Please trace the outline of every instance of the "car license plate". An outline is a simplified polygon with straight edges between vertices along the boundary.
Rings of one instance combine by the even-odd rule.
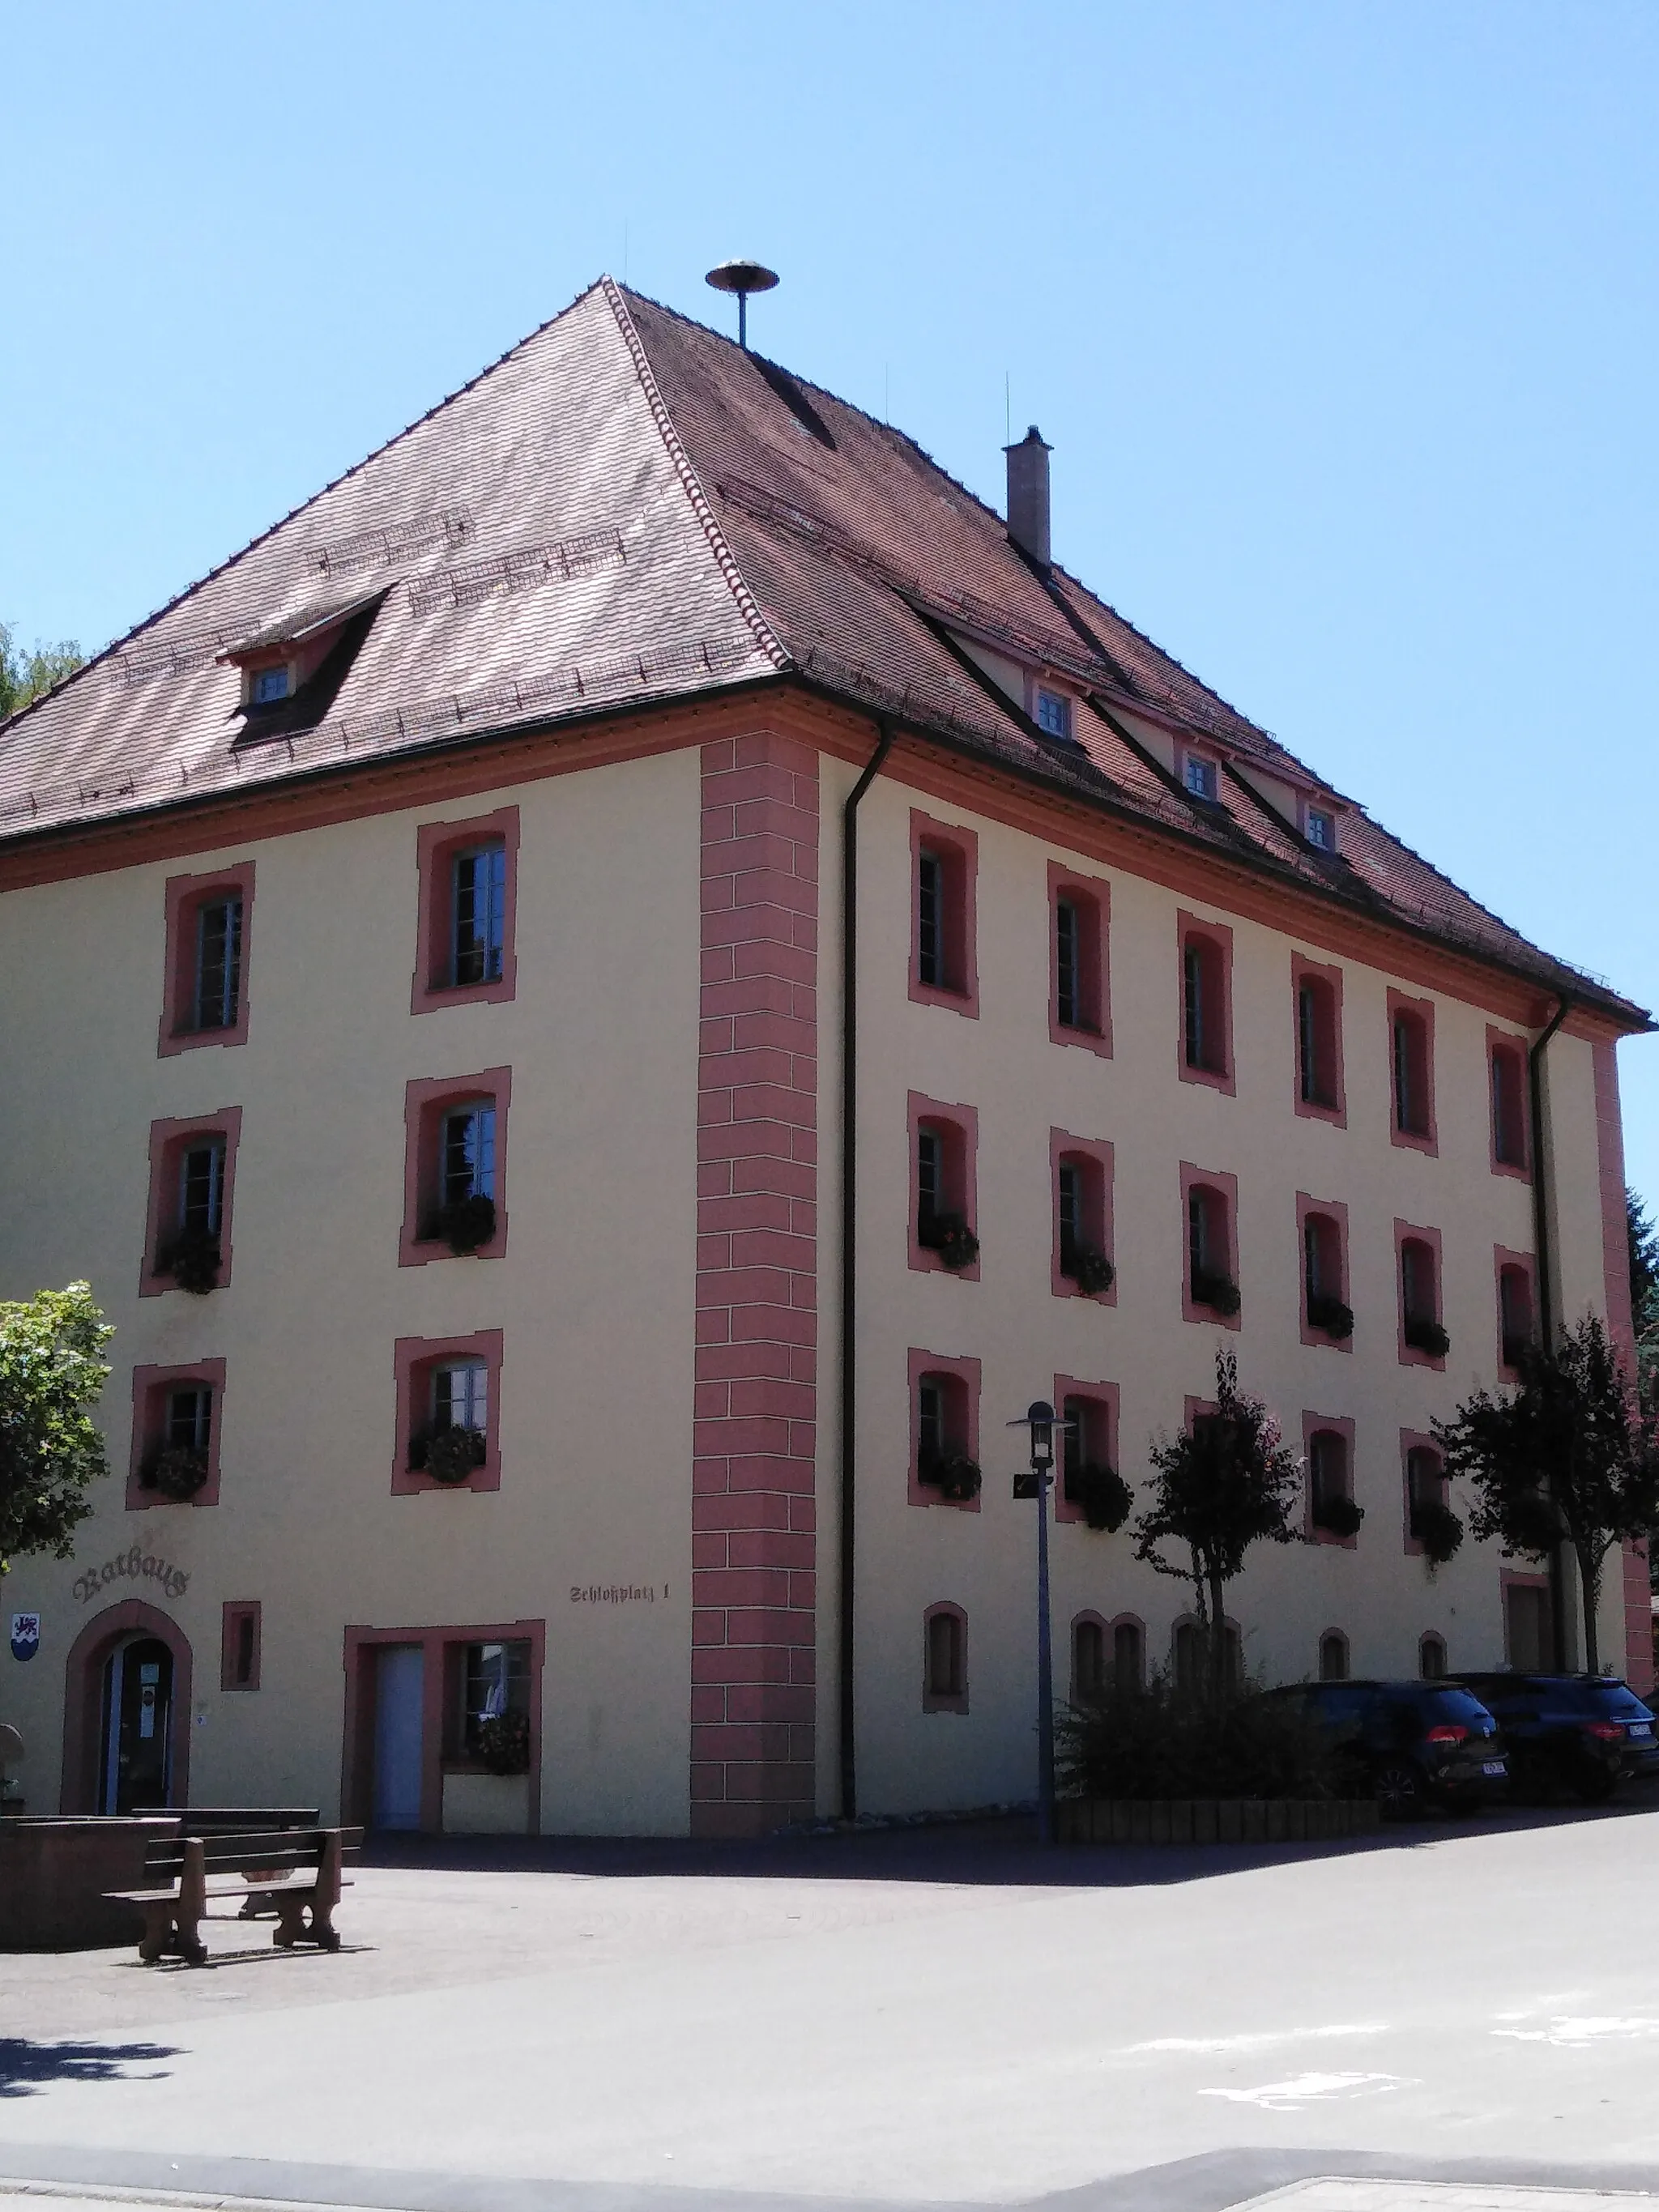
[[[1631,1739],[1650,1739],[1652,1735],[1652,1723],[1634,1723],[1628,1726],[1627,1734]]]
[[[1481,1771],[1487,1776],[1502,1776],[1505,1771],[1505,1762],[1501,1759],[1493,1759],[1483,1762]]]

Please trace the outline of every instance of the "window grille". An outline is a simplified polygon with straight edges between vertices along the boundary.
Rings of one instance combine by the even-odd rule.
[[[431,1419],[434,1430],[466,1429],[481,1435],[488,1430],[488,1365],[481,1359],[438,1364],[432,1373]]]
[[[217,1135],[200,1144],[190,1146],[182,1155],[179,1166],[178,1227],[185,1234],[217,1237],[222,1225],[225,1154],[225,1139]]]
[[[918,908],[918,968],[920,982],[927,988],[947,988],[945,946],[945,867],[940,855],[925,848],[919,854],[917,884]]]
[[[1184,758],[1184,783],[1188,793],[1205,800],[1213,802],[1218,798],[1218,770],[1216,762],[1189,753]]]
[[[508,1714],[528,1714],[531,1668],[531,1647],[527,1640],[468,1644],[462,1668],[461,1749],[465,1755],[476,1757],[480,1753],[485,1724]]]
[[[1038,689],[1036,695],[1036,720],[1040,728],[1048,734],[1067,739],[1073,735],[1072,702],[1064,696],[1045,689]]]
[[[198,1385],[172,1389],[167,1395],[165,1443],[170,1447],[206,1451],[210,1441],[212,1394],[210,1386]]]
[[[236,1025],[239,1013],[243,899],[239,893],[205,902],[198,910],[196,961],[191,1025],[198,1030],[228,1029]]]
[[[495,1108],[493,1101],[479,1101],[447,1112],[443,1117],[441,1171],[441,1204],[449,1207],[473,1196],[494,1199],[495,1193]]]
[[[459,851],[452,860],[452,984],[457,988],[498,981],[501,979],[505,930],[507,858],[504,844],[494,842]]]
[[[1057,984],[1057,1020],[1061,1027],[1078,1028],[1084,1026],[1079,915],[1075,902],[1061,898],[1056,905]]]

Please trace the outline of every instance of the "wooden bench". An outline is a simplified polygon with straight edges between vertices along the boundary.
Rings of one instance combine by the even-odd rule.
[[[315,1829],[320,1821],[319,1807],[194,1807],[174,1811],[181,1835],[209,1836],[227,1832],[258,1832],[300,1828]],[[247,1895],[239,1916],[246,1920],[271,1917],[276,1910],[262,1893]],[[262,1870],[249,1864],[241,1870],[251,1876]],[[140,1812],[166,1813],[169,1808],[139,1808]]]
[[[211,1905],[238,1899],[273,1906],[278,1917],[272,1943],[284,1949],[307,1942],[331,1953],[341,1944],[331,1921],[343,1885],[343,1867],[361,1849],[362,1829],[286,1828],[258,1832],[225,1832],[160,1839],[146,1847],[146,1887],[105,1895],[140,1907],[146,1922],[138,1954],[148,1964],[173,1954],[200,1966],[208,1956],[198,1931],[204,1918],[236,1917],[211,1911]]]

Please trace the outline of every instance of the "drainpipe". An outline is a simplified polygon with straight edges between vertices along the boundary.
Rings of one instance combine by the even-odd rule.
[[[1549,1212],[1544,1146],[1542,1062],[1547,1048],[1567,1017],[1572,1001],[1563,993],[1552,1018],[1528,1054],[1532,1161],[1532,1194],[1537,1284],[1539,1341],[1547,1351],[1553,1350],[1555,1335]],[[1566,1598],[1564,1549],[1559,1545],[1551,1552],[1548,1566],[1552,1624],[1552,1662],[1554,1672],[1564,1674],[1567,1668]]]
[[[895,732],[890,724],[878,720],[877,747],[844,805],[842,850],[842,1016],[841,1334],[839,1577],[839,1754],[842,1816],[850,1821],[857,1813],[855,1726],[854,1603],[856,1346],[857,986],[857,811],[892,746]]]

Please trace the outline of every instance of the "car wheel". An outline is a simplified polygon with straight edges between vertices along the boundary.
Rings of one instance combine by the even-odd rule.
[[[1421,1816],[1424,1806],[1424,1792],[1420,1778],[1413,1765],[1401,1759],[1384,1763],[1374,1771],[1374,1788],[1382,1820],[1404,1822]]]

